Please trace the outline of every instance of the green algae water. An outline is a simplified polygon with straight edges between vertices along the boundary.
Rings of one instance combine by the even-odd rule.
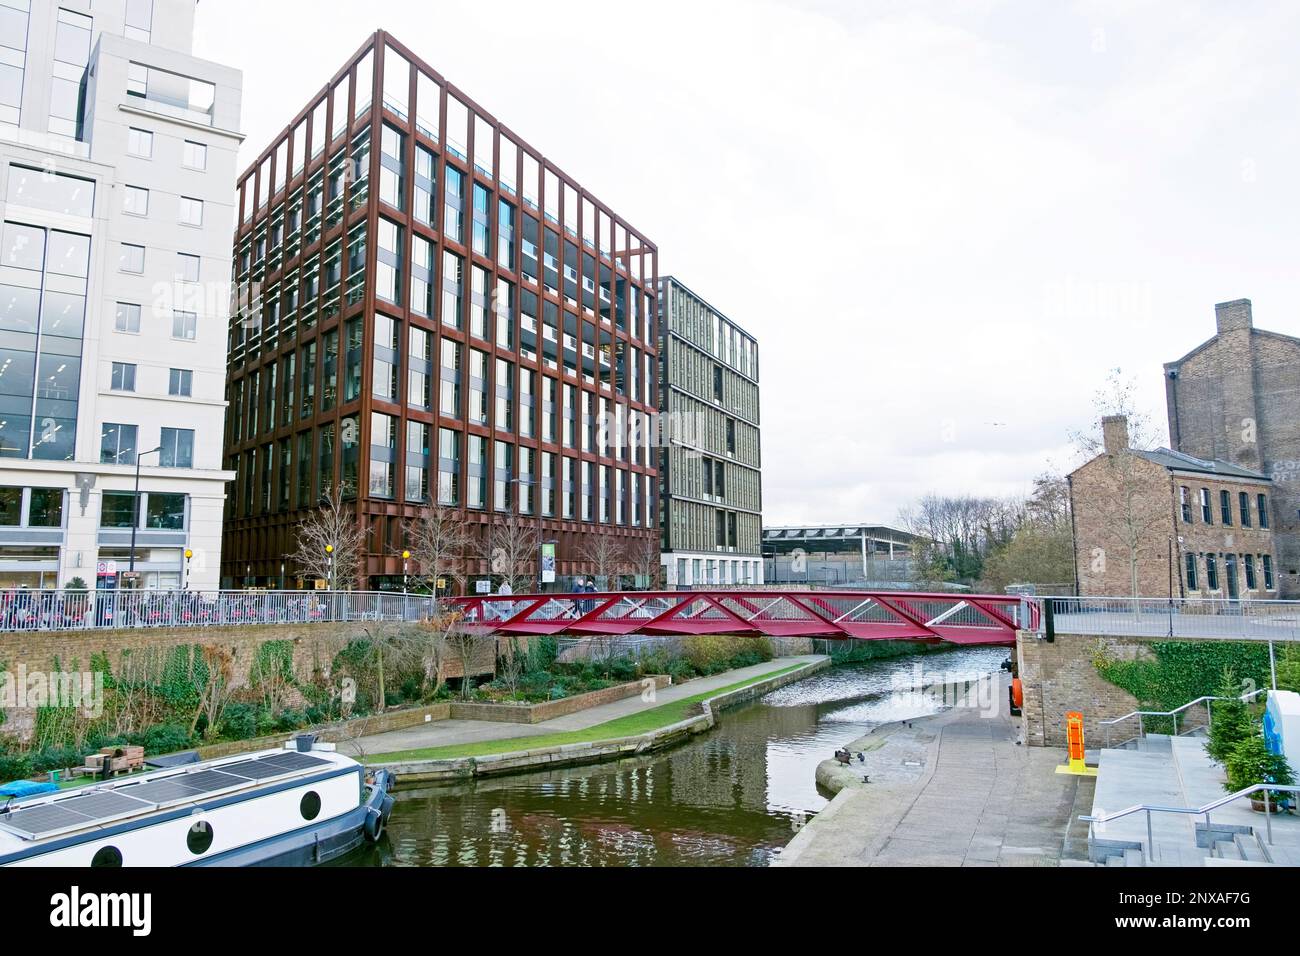
[[[1004,648],[968,648],[941,654],[923,654],[837,667],[773,692],[749,704],[724,711],[717,729],[673,750],[621,762],[400,792],[384,841],[343,861],[352,866],[764,866],[771,863],[804,822],[829,802],[813,780],[817,764],[876,725],[936,713],[943,705],[924,685],[993,673],[1009,655]]]

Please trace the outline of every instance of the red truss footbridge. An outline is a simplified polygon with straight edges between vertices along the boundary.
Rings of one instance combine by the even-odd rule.
[[[1017,630],[1038,628],[1040,605],[1018,597],[912,592],[717,590],[593,593],[565,595],[488,595],[447,599],[440,603],[461,614],[463,626],[484,635],[643,635],[660,636],[722,634],[758,637],[806,637],[847,640],[890,640],[967,645],[1014,645]]]

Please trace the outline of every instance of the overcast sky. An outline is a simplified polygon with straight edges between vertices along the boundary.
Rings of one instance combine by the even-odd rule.
[[[1093,396],[1112,367],[1138,377],[1140,400],[1166,439],[1162,367],[1213,335],[1215,302],[1251,297],[1258,327],[1300,335],[1299,125],[1298,4],[1159,2],[853,2],[842,0],[665,0],[644,4],[550,0],[205,0],[199,6],[196,54],[244,70],[245,165],[278,133],[375,28],[387,29],[633,224],[660,247],[660,275],[675,274],[757,338],[761,348],[765,523],[895,522],[900,508],[923,493],[1019,494],[1050,464],[1070,465],[1070,432],[1089,425]]]

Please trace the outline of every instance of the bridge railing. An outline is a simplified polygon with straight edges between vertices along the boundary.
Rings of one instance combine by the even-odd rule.
[[[79,592],[25,589],[0,591],[0,632],[95,630],[130,628],[193,628],[248,625],[265,626],[278,624],[377,621],[418,621],[432,616],[436,605],[431,596],[385,592],[291,591],[256,592],[242,591],[101,591]]]
[[[1289,641],[1300,640],[1300,601],[1165,598],[1083,597],[1079,598],[1044,598],[1039,600],[1049,603],[1054,630],[1059,633],[1098,636],[1158,636]]]
[[[657,592],[591,593],[564,595],[493,595],[446,599],[447,605],[460,612],[466,625],[504,634],[535,634],[582,633],[599,635],[728,633],[786,637],[913,640],[976,644],[1011,644],[1019,627],[1037,628],[1040,618],[1038,604],[1018,597],[944,593],[764,590],[747,588]]]

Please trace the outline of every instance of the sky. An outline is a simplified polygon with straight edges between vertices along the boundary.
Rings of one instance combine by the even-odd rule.
[[[658,244],[660,275],[675,275],[759,340],[765,524],[897,523],[900,509],[924,494],[1024,495],[1037,474],[1077,463],[1071,437],[1095,419],[1094,397],[1113,368],[1136,381],[1137,403],[1167,442],[1162,367],[1214,335],[1214,303],[1250,297],[1257,327],[1300,336],[1300,161],[1299,4],[1166,2],[723,0],[629,4],[572,0],[202,0],[194,53],[244,70],[244,167],[252,162],[374,29],[386,29]]]

